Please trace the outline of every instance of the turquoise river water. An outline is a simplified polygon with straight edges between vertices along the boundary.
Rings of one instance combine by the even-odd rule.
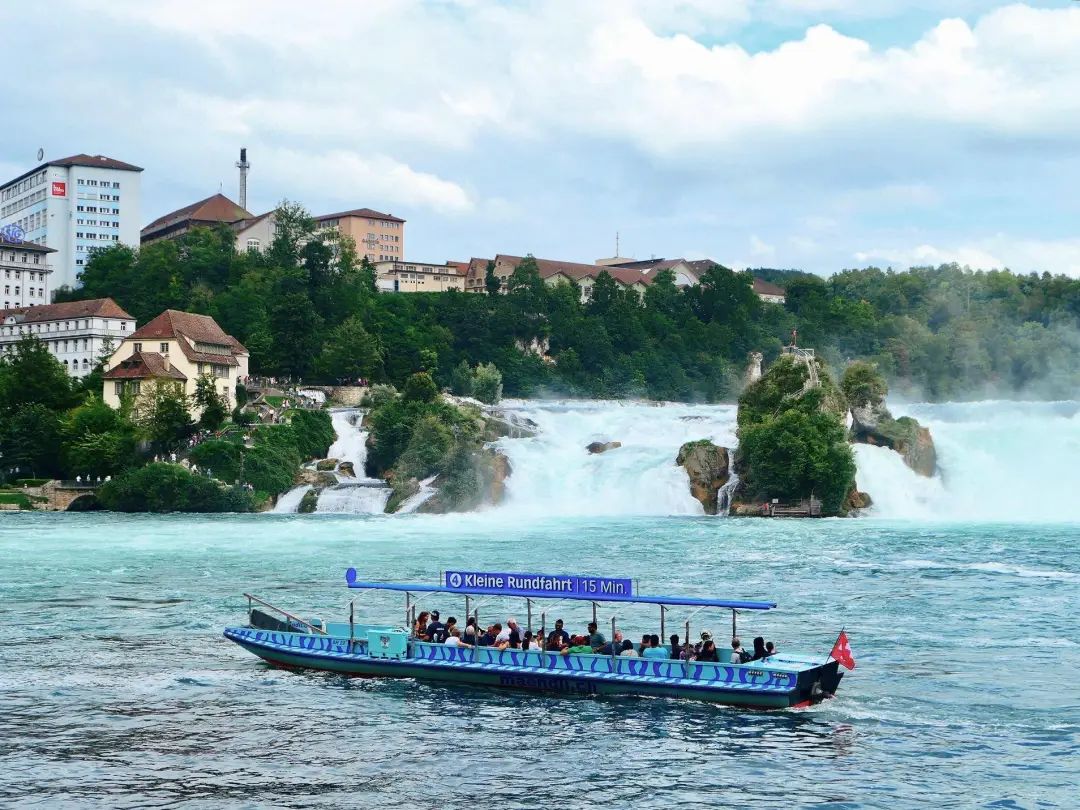
[[[578,807],[590,805],[697,808],[725,805],[760,807],[1080,807],[1080,526],[1073,522],[1010,525],[878,519],[774,522],[693,517],[516,516],[502,512],[454,517],[333,515],[151,516],[8,514],[0,515],[0,805],[33,807],[262,806],[329,807]],[[761,634],[787,649],[827,654],[839,628],[846,625],[858,665],[832,700],[805,711],[752,712],[687,701],[634,698],[576,698],[275,671],[221,637],[222,627],[243,622],[246,590],[306,616],[346,618],[343,573],[349,565],[374,578],[433,581],[443,568],[575,572],[635,577],[644,591],[775,599],[779,611],[740,617],[743,638]],[[361,616],[384,622],[402,616],[403,600],[369,593],[357,605]],[[618,623],[630,632],[659,631],[653,611],[619,611]],[[694,633],[706,627],[725,638],[730,615],[696,615]],[[521,608],[494,600],[481,610],[491,622]],[[558,607],[570,627],[583,627],[587,608]],[[460,615],[461,605],[448,597],[424,605]]]

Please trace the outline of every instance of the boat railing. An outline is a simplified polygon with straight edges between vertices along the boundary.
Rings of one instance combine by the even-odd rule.
[[[316,626],[287,611],[276,606],[251,594],[245,593],[244,595],[248,600],[248,614],[250,618],[253,602],[281,614],[291,621],[307,628],[312,632],[318,634],[326,635],[326,630]]]

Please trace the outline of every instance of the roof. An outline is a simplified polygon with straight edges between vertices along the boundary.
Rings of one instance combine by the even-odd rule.
[[[20,323],[32,323],[66,319],[83,318],[92,316],[134,320],[132,316],[125,311],[111,298],[100,298],[86,300],[0,310],[0,319],[14,314]]]
[[[186,381],[187,377],[173,365],[166,365],[166,360],[161,354],[153,352],[134,352],[130,357],[122,361],[115,367],[104,373],[103,378],[108,380],[127,379],[166,378]]]
[[[330,219],[337,219],[351,217],[359,217],[371,219],[377,219],[401,223],[407,222],[406,220],[368,208],[359,208],[351,210],[330,214],[314,216],[315,221],[324,221]]]
[[[706,599],[693,597],[652,595],[622,596],[610,594],[600,596],[571,593],[555,594],[548,592],[518,592],[508,595],[517,598],[529,598],[585,601],[590,602],[608,602],[705,607],[745,610],[769,610],[778,606],[773,602],[746,600]],[[357,580],[355,568],[346,572],[347,588],[364,590],[382,590],[415,593],[444,593],[458,595],[491,595],[490,589],[471,590],[460,588],[452,589],[441,586],[416,583],[396,583],[366,582]]]
[[[111,169],[140,172],[144,169],[138,166],[101,155],[90,155],[82,153],[64,158],[45,162],[3,184],[4,187],[22,180],[36,173],[49,166],[68,167],[80,166],[85,167]]]
[[[9,241],[0,229],[0,247],[3,247],[30,251],[44,254],[49,253],[56,252],[55,249],[29,241],[19,241],[15,242]],[[40,270],[40,266],[33,269]]]
[[[626,285],[631,285],[636,283],[649,284],[650,280],[647,275],[637,270],[591,264],[541,259],[535,259],[541,278],[545,279],[561,274],[574,280],[579,280],[587,277],[595,279],[601,273],[606,272],[618,281]],[[500,254],[495,259],[496,263],[503,262],[509,264],[515,269],[525,258]]]
[[[467,267],[466,263],[455,262],[437,263],[398,259],[378,261],[374,263],[376,268],[392,265],[390,272],[412,272],[404,265],[412,265],[419,268],[418,272],[430,272],[438,274],[457,275],[464,275]],[[397,265],[403,266],[398,269]]]
[[[770,282],[758,278],[754,278],[753,283],[753,291],[759,295],[785,296],[785,290],[782,288]]]
[[[190,361],[228,365],[239,365],[233,354],[246,354],[247,350],[236,339],[225,333],[211,316],[172,310],[167,310],[138,329],[127,337],[127,341],[169,338],[177,339],[181,350]],[[179,337],[184,337],[195,343],[212,344],[229,347],[229,354],[212,353],[198,350]]]
[[[253,216],[249,218],[240,220],[230,223],[230,227],[239,232],[244,230],[264,220],[274,214],[276,210],[271,210],[261,215]]]
[[[209,197],[157,218],[142,229],[141,234],[145,237],[157,232],[189,222],[219,222],[230,224],[256,218],[251,213],[220,193]]]

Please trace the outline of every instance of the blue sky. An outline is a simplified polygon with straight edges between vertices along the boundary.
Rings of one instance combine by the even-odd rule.
[[[800,267],[824,274],[866,264],[897,267],[944,262],[1080,274],[1080,2],[1003,4],[981,0],[721,0],[493,3],[476,0],[299,4],[277,0],[201,3],[194,0],[74,0],[50,4],[48,15],[22,4],[5,12],[13,80],[7,91],[8,126],[0,143],[0,173],[9,177],[30,167],[39,146],[52,158],[86,150],[143,165],[143,221],[220,190],[235,198],[237,150],[247,145],[252,166],[249,207],[260,212],[289,197],[320,213],[366,205],[408,218],[408,258],[428,261],[512,253],[586,262],[612,254],[617,230],[624,256],[709,256],[732,266]]]

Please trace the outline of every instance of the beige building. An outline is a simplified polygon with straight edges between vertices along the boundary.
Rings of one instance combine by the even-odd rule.
[[[361,208],[348,211],[315,217],[316,228],[321,230],[328,229],[336,230],[340,236],[349,236],[356,245],[358,256],[363,257],[374,263],[387,262],[402,262],[405,254],[405,220],[392,215],[379,212],[369,208]]]
[[[650,281],[648,275],[640,271],[626,268],[543,259],[535,259],[540,275],[547,285],[574,282],[578,284],[583,303],[591,298],[593,287],[599,274],[606,271],[621,287],[632,289],[642,296]],[[486,271],[490,260],[473,258],[467,266],[465,290],[469,292],[484,292]],[[504,289],[511,275],[525,257],[498,254],[493,261],[494,272]]]
[[[163,382],[176,383],[188,397],[195,393],[197,380],[202,375],[212,375],[229,410],[236,406],[236,385],[248,376],[248,352],[237,340],[223,331],[212,317],[173,310],[167,310],[125,338],[105,366],[103,400],[113,408],[119,408],[123,394],[139,395],[148,386]],[[198,417],[197,408],[192,404],[192,415]]]
[[[416,262],[385,261],[374,263],[377,275],[376,283],[379,290],[385,292],[444,292],[452,289],[464,291],[465,269],[468,266],[463,263],[448,262],[441,264]]]

